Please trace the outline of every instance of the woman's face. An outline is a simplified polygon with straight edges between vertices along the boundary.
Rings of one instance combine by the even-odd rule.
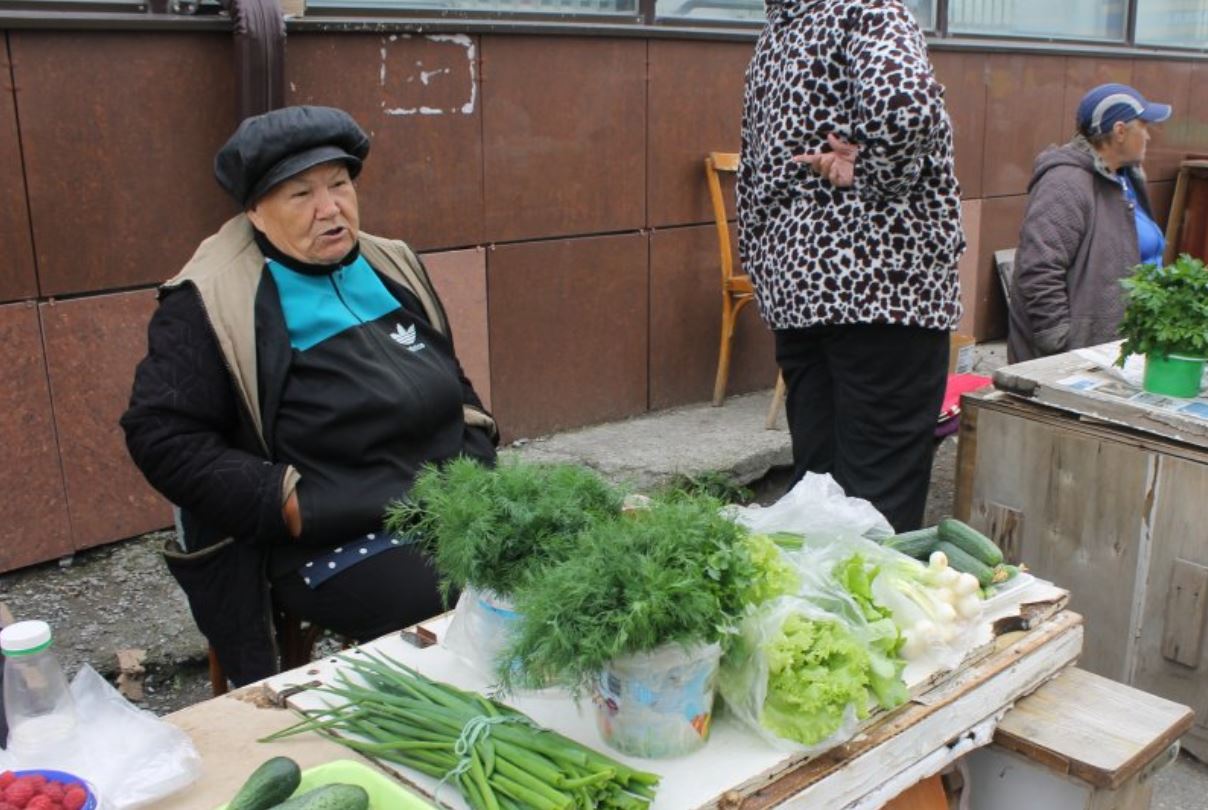
[[[315,264],[335,264],[356,245],[359,229],[359,217],[356,191],[345,163],[340,160],[321,164],[286,180],[274,187],[246,213],[255,227],[265,234],[273,245],[287,255],[304,262]]]
[[[1140,164],[1145,158],[1147,145],[1151,137],[1147,124],[1139,119],[1135,119],[1127,123],[1119,125],[1123,130],[1118,141],[1118,148],[1119,164],[1124,165],[1133,165]]]

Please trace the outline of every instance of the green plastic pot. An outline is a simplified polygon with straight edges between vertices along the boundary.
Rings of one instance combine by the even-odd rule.
[[[1143,381],[1143,389],[1152,393],[1183,398],[1192,398],[1199,394],[1206,361],[1204,357],[1193,357],[1184,355],[1151,353],[1146,355],[1146,360]]]

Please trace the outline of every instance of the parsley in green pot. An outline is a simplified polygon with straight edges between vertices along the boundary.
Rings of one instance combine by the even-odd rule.
[[[1146,356],[1143,390],[1168,396],[1195,397],[1200,391],[1208,348],[1208,270],[1203,261],[1182,253],[1173,264],[1165,266],[1150,264],[1138,265],[1130,276],[1120,281],[1125,290],[1126,306],[1119,332],[1124,341],[1116,364],[1122,366],[1129,354],[1141,354]]]

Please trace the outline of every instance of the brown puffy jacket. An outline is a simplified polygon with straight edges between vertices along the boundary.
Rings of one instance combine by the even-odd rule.
[[[1105,166],[1085,139],[1076,136],[1069,144],[1048,149],[1037,158],[1015,260],[1015,271],[1010,297],[1009,361],[1018,362],[1115,340],[1124,305],[1120,282],[1140,260],[1134,213],[1116,176]],[[1129,170],[1139,203],[1153,217],[1143,175],[1138,166]]]

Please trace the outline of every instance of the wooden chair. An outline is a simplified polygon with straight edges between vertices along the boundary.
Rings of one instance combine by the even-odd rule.
[[[728,220],[720,179],[720,173],[734,174],[738,171],[739,153],[712,152],[705,158],[705,169],[718,237],[720,257],[722,304],[722,323],[718,364],[712,403],[716,407],[722,404],[727,386],[734,330],[739,312],[755,297],[749,276],[735,272]],[[785,392],[783,377],[778,375],[776,386],[765,423],[766,429],[773,429],[777,413],[784,400]]]
[[[712,402],[713,406],[720,406],[724,400],[731,356],[732,341],[737,317],[743,308],[754,299],[753,289],[749,276],[735,272],[728,221],[719,173],[736,174],[740,156],[736,153],[711,152],[705,160],[705,169],[718,235],[720,258],[722,302],[722,319],[719,357]]]
[[[306,624],[298,617],[283,611],[274,611],[274,621],[281,660],[282,671],[305,665],[312,660],[314,646],[323,630],[315,624]],[[229,687],[226,676],[212,646],[208,650],[209,674],[213,696],[217,697],[227,692]]]

